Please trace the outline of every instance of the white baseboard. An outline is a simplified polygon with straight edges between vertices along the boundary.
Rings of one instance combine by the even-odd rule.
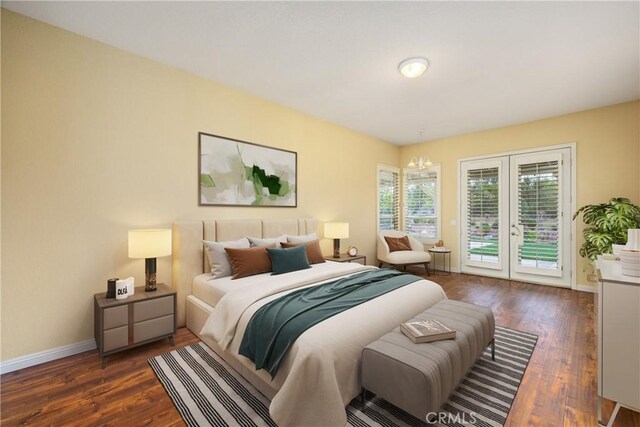
[[[54,360],[92,350],[96,348],[96,344],[94,338],[84,341],[38,352],[0,362],[0,374],[3,374],[21,369],[37,365]]]
[[[594,283],[594,285],[581,284],[577,284],[575,290],[578,291],[593,293],[595,293],[597,292],[597,288]]]

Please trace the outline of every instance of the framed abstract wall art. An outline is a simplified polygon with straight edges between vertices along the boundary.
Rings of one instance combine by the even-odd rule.
[[[249,206],[272,207],[297,207],[297,152],[273,148],[230,138],[199,132],[199,204],[205,206]]]

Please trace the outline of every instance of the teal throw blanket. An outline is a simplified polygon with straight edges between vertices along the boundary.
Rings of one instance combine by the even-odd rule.
[[[274,376],[287,351],[296,339],[309,328],[324,320],[360,304],[421,279],[420,277],[388,269],[381,269],[359,273],[321,285],[302,289],[292,292],[266,304],[257,311],[250,320],[245,331],[239,352],[253,361],[257,369],[264,369]]]

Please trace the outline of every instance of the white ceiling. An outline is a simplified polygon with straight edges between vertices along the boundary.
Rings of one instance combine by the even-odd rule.
[[[259,96],[395,144],[401,145],[514,124],[640,98],[640,2],[623,2],[141,2],[2,2],[4,7],[51,24]],[[417,80],[407,80],[397,72],[398,63],[411,56],[426,56],[431,64],[427,73]]]

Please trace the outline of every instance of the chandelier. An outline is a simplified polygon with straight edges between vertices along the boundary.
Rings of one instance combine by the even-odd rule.
[[[408,165],[409,168],[417,168],[421,170],[427,168],[433,164],[429,158],[425,158],[421,156],[419,157],[413,157],[410,161]]]

